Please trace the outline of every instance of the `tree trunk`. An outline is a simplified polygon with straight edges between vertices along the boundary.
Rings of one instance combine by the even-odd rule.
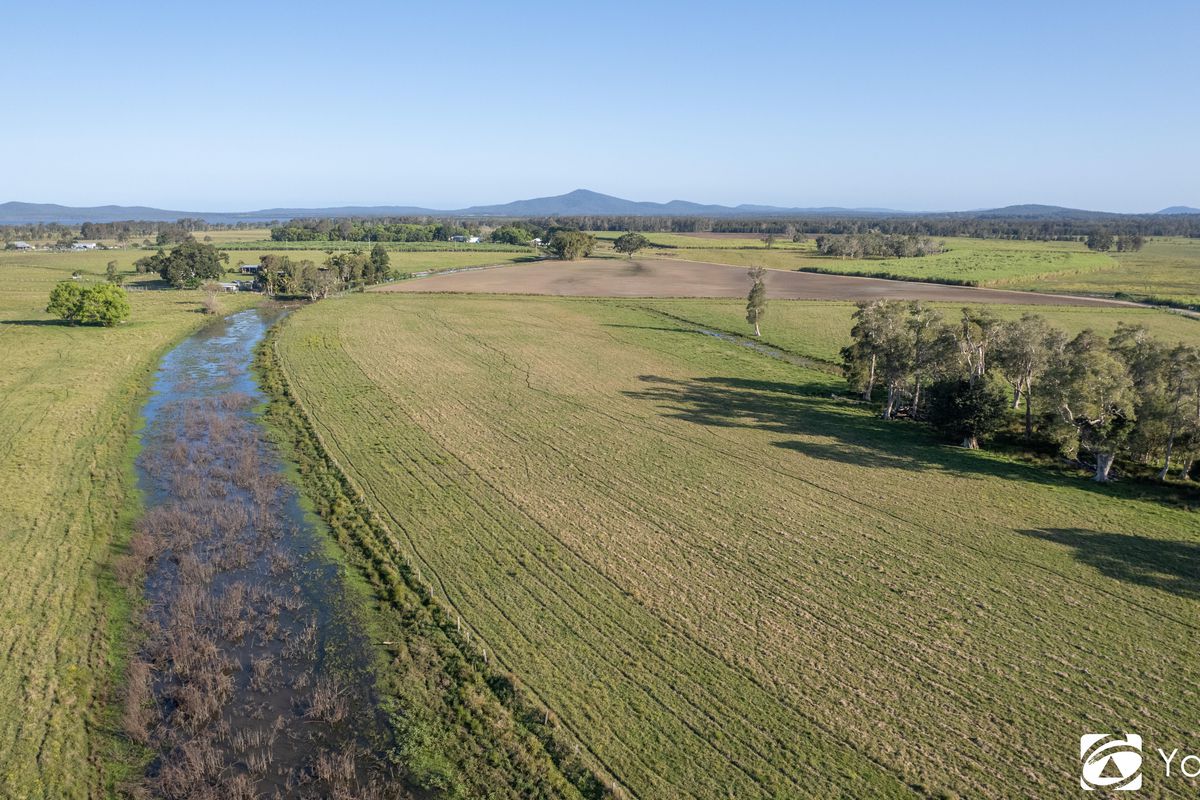
[[[1032,422],[1031,399],[1031,387],[1027,384],[1025,391],[1023,393],[1025,404],[1025,439],[1027,443],[1032,439]]]
[[[1097,482],[1109,482],[1109,475],[1115,456],[1110,453],[1098,453],[1096,456],[1096,468],[1093,480]]]
[[[876,355],[872,353],[867,383],[863,395],[863,399],[869,401],[871,398],[873,391],[875,380]]]
[[[1182,480],[1188,480],[1190,472],[1194,462],[1194,459],[1188,459],[1183,464],[1178,476]]]
[[[977,436],[973,435],[968,435],[963,438],[961,446],[967,449],[974,450],[979,449],[979,444]]]
[[[1176,431],[1174,421],[1171,426],[1165,451],[1165,460],[1163,468],[1158,475],[1158,479],[1161,481],[1165,480],[1168,474],[1171,462],[1172,454]]]
[[[921,381],[918,377],[915,382],[912,409],[912,416],[916,419],[919,415],[919,410],[921,391]]]
[[[883,419],[890,420],[893,418],[893,412],[895,400],[895,387],[889,384],[886,403],[883,415]]]
[[[760,327],[759,322],[756,321],[754,325],[754,333],[755,337],[760,337]]]
[[[1018,408],[1020,403],[1021,398],[1023,393],[1018,385],[1013,387],[1013,400],[1012,407],[1014,410]]]

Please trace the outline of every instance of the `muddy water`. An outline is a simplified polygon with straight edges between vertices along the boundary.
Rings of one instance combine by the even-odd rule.
[[[371,645],[351,615],[341,569],[324,555],[318,522],[304,513],[284,474],[285,463],[268,440],[255,408],[263,399],[251,369],[254,349],[282,310],[249,310],[213,323],[165,355],[147,405],[137,474],[147,502],[121,570],[127,580],[143,580],[146,603],[138,621],[144,635],[142,650],[132,663],[123,723],[127,733],[156,754],[136,793],[172,798],[329,797],[407,797],[405,785],[389,773],[381,754],[387,746],[368,667]]]

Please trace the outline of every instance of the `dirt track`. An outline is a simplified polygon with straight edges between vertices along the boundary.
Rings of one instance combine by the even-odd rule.
[[[607,297],[745,297],[750,285],[745,268],[701,262],[655,259],[597,259],[578,262],[546,261],[434,275],[380,287],[375,291],[485,293]],[[773,299],[866,300],[881,298],[932,301],[1021,304],[1107,306],[1132,306],[1123,301],[879,279],[774,270],[768,270],[766,282],[769,294]]]

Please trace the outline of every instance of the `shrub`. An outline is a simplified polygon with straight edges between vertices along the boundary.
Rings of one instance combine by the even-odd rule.
[[[57,283],[51,293],[46,311],[74,324],[94,324],[104,326],[112,326],[128,318],[131,312],[126,291],[121,287],[111,284],[99,284],[91,286],[84,286],[68,281]]]

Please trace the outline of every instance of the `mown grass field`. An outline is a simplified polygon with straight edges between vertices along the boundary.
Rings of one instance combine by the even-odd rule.
[[[132,320],[111,329],[60,326],[43,312],[51,286],[80,269],[88,281],[102,280],[106,263],[115,257],[125,270],[140,253],[0,253],[0,344],[5,356],[0,375],[0,534],[0,750],[0,796],[7,798],[75,798],[101,794],[106,721],[102,701],[111,664],[109,602],[101,574],[133,489],[128,450],[140,399],[164,349],[203,323],[199,292],[151,291],[131,292]],[[256,296],[225,296],[220,301],[228,312],[258,301]]]
[[[839,399],[842,381],[714,339],[624,300],[366,294],[330,300],[302,310],[286,322],[277,339],[282,366],[329,448],[443,598],[499,663],[549,706],[597,768],[640,797],[1058,797],[1078,791],[1077,750],[1081,732],[1132,730],[1153,742],[1187,742],[1200,668],[1193,646],[1200,612],[1200,528],[1195,515],[1116,486],[1108,489],[991,454],[941,446],[918,426],[885,424],[862,405]],[[1189,785],[1147,781],[1144,797],[1187,793]]]
[[[767,315],[762,326],[762,341],[812,359],[841,364],[840,350],[849,343],[855,305],[848,302],[777,300],[768,302]],[[1003,319],[1016,319],[1025,313],[1039,314],[1072,336],[1089,328],[1107,337],[1114,332],[1118,324],[1143,325],[1155,336],[1169,342],[1200,343],[1200,320],[1159,309],[1051,306],[989,305],[985,308]],[[668,300],[648,299],[635,301],[636,305],[663,311],[713,329],[749,336],[753,328],[745,322],[745,302],[736,300]],[[939,310],[949,322],[960,318],[963,303],[927,303]]]

